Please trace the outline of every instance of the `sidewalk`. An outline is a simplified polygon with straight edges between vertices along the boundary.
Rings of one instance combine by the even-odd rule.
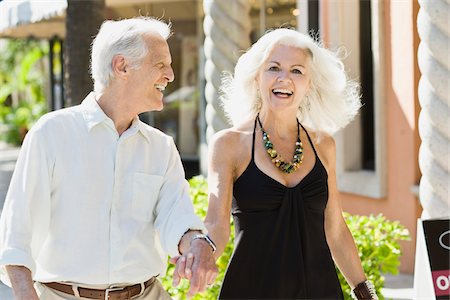
[[[12,289],[2,283],[0,283],[0,299],[3,300],[14,300],[12,292]]]
[[[10,180],[14,169],[16,160],[19,153],[20,148],[12,147],[0,141],[0,213],[3,207],[4,198],[5,199]]]
[[[19,148],[15,148],[8,145],[0,141],[0,213],[1,213],[9,184],[14,168],[17,157],[19,152]],[[12,291],[10,288],[1,283],[0,284],[0,300],[13,300]]]
[[[385,275],[385,288],[382,289],[383,296],[387,299],[404,300],[408,300],[413,299],[414,293],[414,288],[413,290],[414,282],[414,276],[411,274],[400,274],[398,275]]]

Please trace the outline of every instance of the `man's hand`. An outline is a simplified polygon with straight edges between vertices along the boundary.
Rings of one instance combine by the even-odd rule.
[[[193,297],[196,293],[205,291],[207,285],[212,284],[217,276],[218,272],[212,249],[208,243],[201,239],[195,239],[190,244],[190,248],[180,256],[172,258],[170,261],[176,265],[173,277],[173,285],[177,286],[182,278],[190,279],[190,288],[187,295],[189,297]]]
[[[32,279],[31,272],[28,268],[21,266],[6,265],[6,269],[12,285],[14,296],[16,300],[39,300],[35,289],[34,288]]]

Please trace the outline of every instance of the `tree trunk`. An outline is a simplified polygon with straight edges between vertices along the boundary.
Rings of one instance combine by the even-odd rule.
[[[97,33],[100,26],[104,19],[104,11],[105,5],[104,0],[68,0],[68,6],[66,12],[66,38],[64,47],[65,89],[65,107],[79,104],[93,88],[93,84],[90,75],[90,53],[92,40]]]

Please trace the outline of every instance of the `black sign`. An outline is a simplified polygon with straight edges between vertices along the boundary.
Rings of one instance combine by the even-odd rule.
[[[450,299],[450,220],[424,220],[423,225],[424,233],[427,247],[436,298],[438,300]]]

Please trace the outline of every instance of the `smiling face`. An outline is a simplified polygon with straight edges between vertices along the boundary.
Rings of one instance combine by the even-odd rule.
[[[137,69],[129,69],[130,74],[128,76],[128,85],[127,89],[131,95],[135,95],[135,98],[140,100],[136,103],[140,112],[149,111],[159,111],[163,109],[163,92],[168,83],[174,81],[174,74],[171,65],[171,56],[167,42],[162,37],[154,35],[146,36],[144,38],[148,48],[148,53],[145,57],[140,65]]]
[[[280,111],[281,110],[294,110],[296,112],[308,89],[310,81],[309,67],[308,67],[310,59],[307,51],[299,48],[280,44],[275,46],[270,53],[268,57],[261,67],[257,79],[258,86],[262,100],[262,107],[268,109]]]

